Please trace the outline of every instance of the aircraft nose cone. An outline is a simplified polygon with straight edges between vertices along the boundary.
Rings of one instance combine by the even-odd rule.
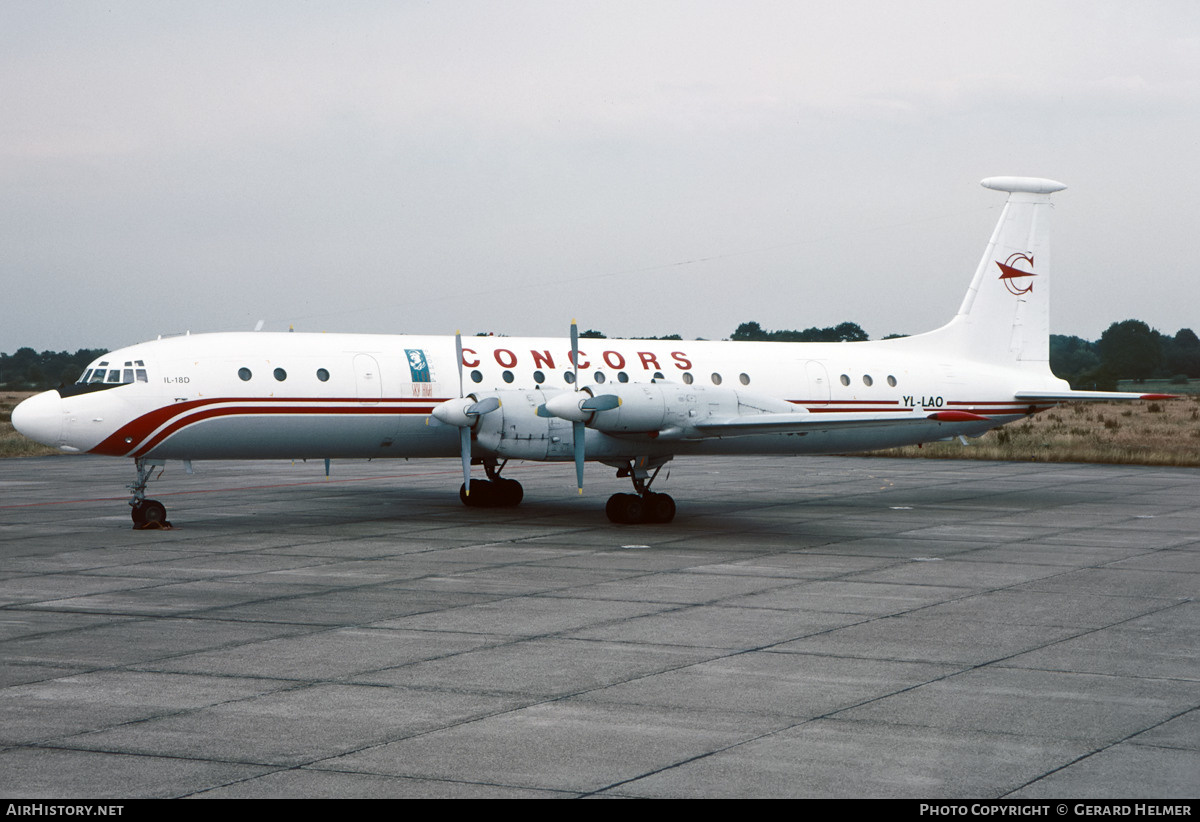
[[[63,423],[62,399],[57,391],[52,390],[37,394],[21,402],[12,410],[11,421],[15,429],[24,436],[42,444],[57,447],[61,444]]]

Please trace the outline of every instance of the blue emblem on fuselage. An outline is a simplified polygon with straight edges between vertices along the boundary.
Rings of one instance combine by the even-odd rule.
[[[413,349],[406,349],[411,376],[411,381],[415,383],[426,383],[430,382],[430,372],[428,363],[423,350]]]

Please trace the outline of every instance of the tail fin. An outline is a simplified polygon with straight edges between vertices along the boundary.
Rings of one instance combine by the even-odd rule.
[[[1002,214],[957,314],[949,324],[923,337],[977,362],[1021,367],[1044,373],[1049,371],[1049,306],[1050,276],[1049,234],[1050,194],[1065,189],[1063,184],[1047,179],[1016,177],[992,177],[982,181],[983,187],[1010,193]]]

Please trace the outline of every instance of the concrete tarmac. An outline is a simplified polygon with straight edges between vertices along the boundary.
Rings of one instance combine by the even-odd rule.
[[[198,463],[191,477],[173,462],[150,493],[167,505],[173,531],[131,531],[124,487],[134,476],[129,461],[62,457],[0,460],[0,796],[30,798],[249,797],[638,797],[1197,798],[1200,793],[1200,471],[1190,469],[859,458],[680,459],[654,487],[677,497],[679,518],[668,526],[615,526],[603,517],[607,495],[630,488],[607,467],[588,465],[584,498],[576,496],[571,465],[512,464],[506,474],[525,483],[525,502],[518,509],[467,509],[458,502],[459,469],[454,462],[335,462],[328,481],[320,463]]]

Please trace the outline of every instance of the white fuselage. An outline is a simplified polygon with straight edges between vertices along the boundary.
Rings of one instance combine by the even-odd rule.
[[[455,457],[459,452],[458,430],[430,419],[434,407],[460,395],[454,337],[276,333],[224,333],[165,338],[114,351],[92,365],[116,369],[129,362],[143,363],[145,379],[61,398],[61,431],[46,433],[62,450],[152,459]],[[1016,387],[1029,388],[1029,373],[939,356],[909,339],[862,343],[776,343],[586,339],[580,341],[579,385],[629,398],[648,385],[670,386],[663,424],[654,430],[586,431],[588,460],[689,453],[830,453],[876,449],[978,433],[1049,406],[1014,400]],[[573,391],[569,340],[542,338],[474,337],[463,340],[463,394],[499,396],[503,407],[482,420],[475,433],[477,456],[550,460],[571,460],[571,422],[538,416],[535,408],[559,392]],[[988,416],[988,421],[945,422],[722,437],[689,436],[689,423],[756,412],[805,411],[815,414],[920,413],[946,409]],[[57,415],[48,408],[38,410],[52,422]]]

